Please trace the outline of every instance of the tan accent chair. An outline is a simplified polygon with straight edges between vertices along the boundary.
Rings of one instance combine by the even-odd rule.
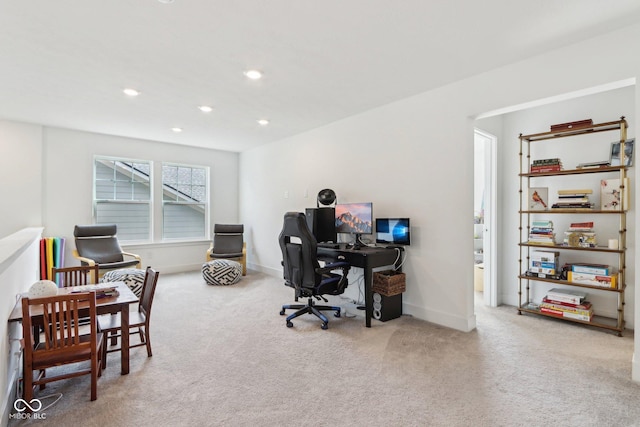
[[[244,224],[214,224],[214,235],[212,243],[206,254],[206,261],[210,261],[216,259],[230,259],[238,261],[242,266],[242,275],[245,276],[247,271],[246,264],[246,242],[243,241]]]
[[[76,248],[73,252],[73,256],[80,260],[83,265],[99,265],[100,277],[107,271],[117,269],[134,267],[140,269],[141,267],[141,257],[136,254],[124,252],[120,246],[117,237],[117,224],[97,224],[95,225],[76,225],[74,231]]]

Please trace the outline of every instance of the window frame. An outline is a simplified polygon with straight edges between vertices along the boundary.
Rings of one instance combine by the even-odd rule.
[[[211,210],[210,191],[211,186],[210,175],[210,166],[167,161],[162,161],[160,164],[159,184],[161,189],[160,204],[160,216],[161,226],[159,231],[161,235],[161,241],[166,242],[184,242],[208,240],[210,235],[210,214]],[[164,194],[165,190],[164,171],[165,166],[171,167],[195,169],[200,169],[204,171],[204,201],[189,201],[165,200]],[[165,205],[197,206],[203,205],[204,209],[204,227],[202,236],[194,237],[165,237]],[[192,188],[194,183],[190,183]]]
[[[147,205],[148,219],[149,227],[147,231],[148,239],[126,239],[119,235],[119,241],[128,245],[144,243],[150,243],[154,241],[154,174],[154,162],[150,160],[138,159],[119,157],[98,155],[94,155],[93,162],[93,177],[92,188],[93,192],[92,199],[92,219],[94,224],[98,224],[98,205],[102,203],[107,204],[128,204]],[[97,169],[97,163],[100,161],[119,162],[127,164],[143,163],[149,166],[148,182],[149,188],[149,196],[148,200],[134,200],[98,199],[97,194],[97,186],[98,182]],[[112,182],[115,190],[117,187],[116,181]],[[135,182],[132,175],[131,184]]]

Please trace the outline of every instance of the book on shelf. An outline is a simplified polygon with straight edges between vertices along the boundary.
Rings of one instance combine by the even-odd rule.
[[[553,222],[550,220],[534,220],[532,221],[531,222],[531,227],[549,228],[553,228]]]
[[[546,297],[552,300],[558,301],[564,303],[576,304],[580,304],[587,298],[587,293],[581,290],[575,289],[556,288],[552,288],[547,292]]]
[[[593,125],[593,119],[585,119],[583,120],[550,125],[550,130],[551,132],[571,130],[574,129],[580,129],[589,127]]]
[[[624,193],[623,194],[620,187],[621,182],[619,178],[607,179],[601,180],[600,190],[601,202],[601,210],[616,211],[623,210],[627,210],[629,197],[629,179],[625,177],[624,188]]]
[[[588,221],[584,222],[581,222],[571,223],[569,227],[569,231],[585,231],[589,232],[593,230],[594,222],[592,221]]]
[[[569,306],[562,304],[546,302],[543,300],[539,307],[570,313],[573,313],[582,315],[589,316],[589,317],[593,315],[593,311],[589,302],[585,302],[581,304],[587,308],[580,308]]]
[[[592,190],[582,190],[571,189],[567,190],[558,190],[558,200],[552,205],[552,209],[590,209],[594,206],[590,201],[588,196],[592,193]]]
[[[548,187],[530,187],[528,190],[528,210],[544,210],[548,209]]]
[[[562,166],[560,165],[554,165],[552,166],[531,166],[530,169],[530,173],[542,173],[557,172],[563,170]]]
[[[572,319],[586,321],[591,321],[593,317],[593,314],[589,315],[584,315],[576,313],[568,312],[560,310],[556,310],[544,307],[540,307],[540,311],[551,315],[559,317]]]
[[[594,168],[607,167],[611,165],[609,160],[605,160],[603,161],[590,162],[582,163],[578,164],[576,168],[579,169]]]
[[[616,289],[617,287],[617,280],[618,274],[614,273],[610,275],[602,275],[568,271],[568,281],[574,283],[584,284],[594,286]]]
[[[562,279],[562,275],[558,272],[554,274],[541,273],[529,271],[525,271],[525,276],[532,277],[543,278],[556,280],[560,280]]]
[[[552,304],[556,306],[560,306],[564,307],[568,309],[573,309],[588,310],[592,308],[592,304],[588,301],[585,300],[578,304],[568,303],[560,301],[555,300],[548,297],[548,295],[542,298],[542,303]]]
[[[532,161],[532,165],[534,166],[547,165],[551,165],[560,164],[561,162],[560,158],[549,158],[545,159],[537,159]]]
[[[579,194],[583,195],[592,194],[594,190],[590,189],[562,189],[564,190],[559,190],[557,191],[558,195],[575,195]]]
[[[547,275],[556,275],[559,271],[558,267],[559,263],[559,251],[551,251],[535,250],[530,253],[528,271],[534,273],[541,273]]]
[[[583,273],[609,276],[613,271],[613,267],[609,265],[600,264],[584,263],[570,263],[572,273]]]

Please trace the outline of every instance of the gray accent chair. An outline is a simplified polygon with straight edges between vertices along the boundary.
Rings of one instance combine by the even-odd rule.
[[[123,251],[119,244],[117,237],[117,224],[98,224],[96,225],[76,225],[74,231],[75,242],[76,248],[73,252],[73,256],[80,260],[82,265],[99,265],[100,275],[101,277],[105,272],[110,270],[135,267],[141,269],[141,258],[139,255]]]
[[[214,234],[212,243],[209,249],[207,250],[206,261],[218,259],[228,259],[237,260],[242,266],[242,275],[246,276],[246,244],[243,238],[244,224],[214,224]]]

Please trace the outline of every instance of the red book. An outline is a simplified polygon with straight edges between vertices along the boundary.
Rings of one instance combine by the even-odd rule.
[[[555,300],[544,297],[542,301],[546,303],[564,306],[574,308],[586,310],[589,310],[591,307],[591,303],[588,301],[584,301],[580,304],[574,304]]]
[[[536,173],[553,172],[560,171],[562,170],[562,166],[558,165],[556,166],[531,166],[530,171],[532,173]]]

